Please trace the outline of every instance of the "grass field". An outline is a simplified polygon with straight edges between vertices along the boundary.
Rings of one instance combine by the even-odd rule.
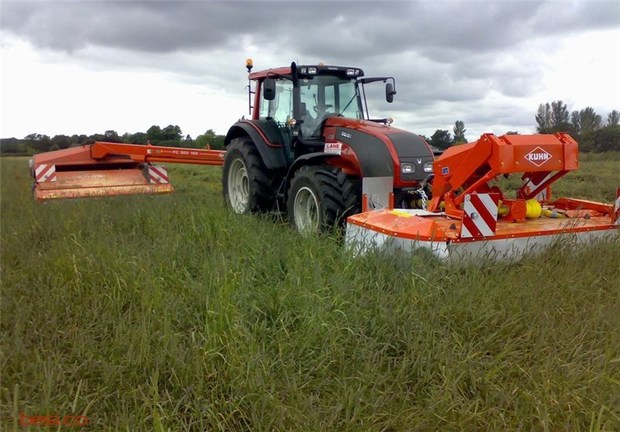
[[[89,418],[87,430],[226,431],[318,430],[383,431],[439,430],[620,431],[620,243],[608,242],[575,252],[561,247],[517,263],[455,269],[419,256],[387,259],[378,255],[352,259],[333,238],[299,238],[287,224],[266,218],[233,216],[222,207],[220,168],[169,166],[178,193],[166,196],[142,196],[33,203],[26,158],[1,158],[1,430],[25,430],[18,416],[81,415]],[[562,195],[611,201],[620,182],[620,154],[586,156],[579,171],[562,179],[555,190]]]

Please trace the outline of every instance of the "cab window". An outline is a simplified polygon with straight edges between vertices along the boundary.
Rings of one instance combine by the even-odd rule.
[[[291,81],[286,79],[276,80],[276,94],[274,99],[270,101],[264,99],[261,94],[259,117],[261,119],[271,118],[278,123],[285,123],[292,117],[293,109],[293,86]]]

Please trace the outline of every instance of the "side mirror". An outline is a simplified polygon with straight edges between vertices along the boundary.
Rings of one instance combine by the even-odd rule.
[[[263,82],[262,86],[263,88],[263,98],[266,100],[275,100],[276,90],[275,80],[272,78],[266,78]]]
[[[386,100],[388,103],[392,103],[394,99],[394,96],[396,93],[394,86],[391,82],[388,82],[386,85]]]

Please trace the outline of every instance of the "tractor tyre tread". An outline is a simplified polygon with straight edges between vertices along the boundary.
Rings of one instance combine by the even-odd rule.
[[[274,188],[273,176],[271,176],[253,142],[248,138],[234,138],[226,150],[232,155],[236,153],[240,154],[246,167],[249,181],[250,193],[247,213],[253,213],[266,212],[270,211],[275,207]],[[228,171],[229,165],[233,162],[225,159],[223,174],[223,192],[225,205],[230,207],[228,200]]]
[[[339,168],[324,165],[318,166],[302,166],[295,174],[290,184],[292,189],[300,179],[304,179],[314,186],[319,196],[321,211],[319,231],[325,233],[336,231],[343,231],[347,217],[360,212],[361,204],[361,189],[359,181],[348,176]],[[288,207],[289,219],[294,223],[293,197],[289,197]]]

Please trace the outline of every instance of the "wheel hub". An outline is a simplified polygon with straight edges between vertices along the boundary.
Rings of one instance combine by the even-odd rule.
[[[228,190],[230,202],[230,205],[234,212],[239,213],[247,212],[249,199],[249,179],[246,167],[243,161],[237,158],[231,165],[228,180]]]
[[[318,200],[314,192],[309,187],[301,187],[297,193],[294,200],[294,222],[299,232],[303,234],[309,234],[317,232],[319,227],[319,209]]]

